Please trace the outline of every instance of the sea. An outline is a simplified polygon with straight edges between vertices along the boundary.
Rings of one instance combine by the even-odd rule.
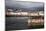
[[[6,29],[9,30],[16,30],[23,29],[27,29],[28,27],[28,17],[6,17]]]

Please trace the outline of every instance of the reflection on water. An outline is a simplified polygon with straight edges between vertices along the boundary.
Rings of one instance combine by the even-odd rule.
[[[29,17],[6,17],[6,28],[7,28],[7,30],[19,30],[19,29],[22,29],[23,30],[23,29],[27,29],[30,28],[31,30],[32,28],[39,28],[42,27],[43,29],[44,25],[40,25],[43,24],[44,21],[43,21],[43,19],[40,20],[40,19],[37,19],[35,20],[35,19],[30,19],[31,17],[29,18]],[[38,24],[40,24],[39,26]],[[40,22],[40,21],[42,21]],[[42,22],[42,23],[41,22]]]
[[[16,17],[16,19],[28,19],[28,17]]]
[[[6,21],[7,29],[27,29],[28,28],[27,25],[28,19],[27,21],[28,17],[6,17]]]

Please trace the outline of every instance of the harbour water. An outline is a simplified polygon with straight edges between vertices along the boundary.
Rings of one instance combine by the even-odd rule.
[[[20,29],[27,29],[28,27],[27,28],[28,21],[28,17],[6,17],[6,26],[8,30]]]
[[[37,21],[35,21],[33,20],[33,22],[36,22],[36,25],[33,25],[33,24],[35,24],[35,23],[32,23],[33,26],[29,27],[29,25],[31,25],[31,22],[30,21],[31,21],[31,19],[29,19],[29,17],[6,17],[6,30],[23,30],[23,29],[28,29],[29,28],[29,29],[32,29],[32,28],[43,28],[44,27],[44,25],[38,25],[39,23],[37,24]],[[31,27],[32,27],[32,28]]]

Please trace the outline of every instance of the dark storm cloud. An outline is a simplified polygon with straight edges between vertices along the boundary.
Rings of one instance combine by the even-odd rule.
[[[27,8],[38,7],[43,7],[43,3],[39,3],[33,2],[35,3],[31,2],[26,2],[22,1],[21,3],[21,1],[11,0],[6,0],[5,2],[6,6],[18,8]]]

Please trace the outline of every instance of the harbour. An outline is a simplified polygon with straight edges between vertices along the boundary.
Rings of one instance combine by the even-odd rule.
[[[42,19],[41,20],[40,19],[29,19],[29,17],[6,17],[6,24],[7,26],[6,26],[8,30],[16,30],[17,29],[17,30],[20,30],[21,29],[23,30],[23,29],[28,29],[29,28],[30,29],[34,28],[32,26],[35,26],[34,29],[35,27],[37,28],[41,28],[42,27],[43,28],[44,26],[43,25],[44,25],[44,20]],[[38,26],[41,25],[41,27],[36,27],[38,25]],[[40,20],[40,21],[39,21]],[[42,20],[42,21],[41,20]],[[35,25],[36,25],[36,26]]]

